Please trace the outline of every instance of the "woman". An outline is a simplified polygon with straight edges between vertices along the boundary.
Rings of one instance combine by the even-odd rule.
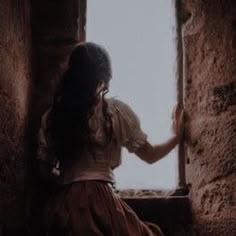
[[[118,196],[113,193],[112,186],[114,182],[113,170],[121,164],[121,148],[125,147],[144,161],[151,164],[159,160],[172,150],[180,141],[183,131],[183,112],[179,110],[175,112],[174,127],[174,135],[166,143],[159,145],[151,145],[147,140],[147,135],[141,130],[139,119],[130,107],[122,101],[111,98],[107,99],[105,95],[108,91],[109,83],[112,74],[109,56],[102,47],[93,43],[85,43],[77,46],[72,52],[67,70],[64,75],[58,90],[55,96],[54,103],[51,109],[43,115],[39,138],[38,158],[42,175],[49,181],[57,185],[46,206],[44,222],[47,235],[68,235],[75,236],[80,235],[87,236],[98,235],[119,236],[132,235],[136,236],[151,235],[163,235],[158,225],[144,224],[136,215]]]

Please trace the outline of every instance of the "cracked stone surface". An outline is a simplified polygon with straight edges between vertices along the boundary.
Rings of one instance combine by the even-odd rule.
[[[193,210],[195,214],[195,224],[196,232],[200,235],[211,235],[230,236],[236,235],[236,226],[235,222],[236,216],[236,142],[236,31],[235,23],[236,17],[236,6],[235,1],[206,1],[186,0],[182,2],[183,6],[183,10],[188,17],[184,23],[182,31],[183,35],[184,57],[185,85],[185,96],[184,100],[187,113],[187,129],[186,152],[187,157],[190,162],[187,175],[192,187],[191,190],[191,198]]]

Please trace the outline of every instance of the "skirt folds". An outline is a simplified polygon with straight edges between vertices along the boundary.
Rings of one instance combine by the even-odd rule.
[[[149,224],[140,220],[132,209],[118,196],[114,194],[111,187],[106,182],[98,181],[80,181],[64,187],[56,192],[49,200],[44,212],[44,218],[45,234],[49,236],[163,236],[163,234],[158,226],[153,224]]]

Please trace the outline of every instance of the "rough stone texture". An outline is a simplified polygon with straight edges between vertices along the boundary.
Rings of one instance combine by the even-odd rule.
[[[34,172],[34,163],[33,159],[37,145],[37,134],[40,123],[40,118],[43,112],[52,104],[54,91],[59,80],[64,71],[67,64],[68,58],[73,47],[85,38],[84,29],[85,19],[84,17],[86,5],[86,0],[68,0],[43,0],[41,1],[32,1],[32,39],[34,59],[34,86],[30,108],[30,120],[29,135],[31,138],[30,149],[29,151],[32,158],[29,160],[28,185],[28,192],[27,194],[29,198],[28,205],[28,209],[30,228],[30,235],[41,235],[40,228],[41,211],[40,206],[47,197],[47,191],[45,191],[45,187],[41,188],[41,184]]]
[[[28,111],[28,104],[30,81],[30,74],[31,70],[30,63],[30,49],[31,45],[30,34],[30,5],[28,0],[16,1],[0,0],[0,236],[6,228],[15,227],[22,223],[23,203],[24,175],[25,165],[24,167],[25,128]]]
[[[59,78],[64,70],[67,62],[67,58],[70,53],[71,49],[83,39],[84,39],[84,35],[79,35],[83,33],[81,24],[84,24],[84,18],[79,16],[81,5],[84,1],[73,0],[69,1],[61,0],[52,0],[50,1],[45,0],[41,1],[32,1],[32,29],[34,53],[35,72],[35,87],[34,94],[36,103],[40,103],[41,110],[46,108],[52,101],[52,95]],[[34,109],[38,111],[38,107]]]
[[[79,17],[80,13],[84,13],[86,8],[86,0],[74,0],[69,1],[63,0],[37,1],[23,0],[0,0],[0,110],[0,198],[0,235],[16,235],[24,223],[25,203],[29,204],[26,209],[30,208],[33,191],[36,195],[41,192],[36,192],[32,185],[38,187],[32,179],[33,175],[32,161],[34,154],[36,139],[37,128],[39,125],[39,118],[41,114],[52,102],[52,96],[56,84],[66,65],[68,55],[75,44],[85,38],[84,29],[85,17]],[[37,235],[27,230],[30,235]]]
[[[236,211],[235,207],[236,193],[236,182],[235,178],[236,168],[236,66],[236,0],[182,0],[182,7],[184,59],[184,100],[187,113],[187,127],[186,154],[190,163],[188,176],[192,186],[191,191],[191,202],[194,215],[195,229],[195,235],[228,236],[236,236]],[[74,45],[85,38],[84,31],[85,19],[82,14],[86,7],[85,0],[54,0],[32,1],[32,21],[30,21],[30,0],[0,0],[0,150],[0,235],[16,235],[23,218],[24,177],[26,168],[24,156],[34,156],[35,144],[35,138],[41,113],[51,104],[53,91],[60,76],[64,71],[68,55]],[[184,236],[191,234],[189,205],[187,201],[182,202],[150,199],[125,199],[143,219],[161,221],[167,233]],[[27,195],[36,207],[32,218],[38,214],[43,193],[35,180],[32,172],[27,172],[28,180],[26,189],[31,190]],[[31,29],[32,25],[33,57],[33,76],[31,76]],[[175,205],[175,217],[168,221],[168,213],[172,214],[170,209],[173,209],[171,204]],[[170,228],[172,223],[176,218],[180,228]],[[41,235],[39,232],[29,232],[29,235]],[[177,213],[183,213],[183,219]],[[184,228],[185,222],[190,227]],[[30,158],[28,166],[32,167]],[[25,131],[26,124],[28,132]]]
[[[191,185],[191,198],[197,235],[231,236],[236,235],[236,208],[235,204],[236,198],[236,2],[233,0],[217,0],[213,1],[193,0],[183,0],[182,4],[186,22],[183,25],[183,32],[185,87],[184,90],[185,96],[184,100],[187,113],[187,130],[186,153],[189,161],[188,174]]]

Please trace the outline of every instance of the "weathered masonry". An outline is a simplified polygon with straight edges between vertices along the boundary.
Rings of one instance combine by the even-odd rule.
[[[186,135],[184,145],[184,149],[186,161],[186,174],[190,192],[187,197],[177,197],[146,199],[127,199],[127,201],[142,218],[150,220],[154,222],[158,221],[168,235],[236,236],[236,126],[236,0],[179,0],[178,16],[182,42],[182,52],[181,56],[183,73],[183,96],[186,113]],[[66,65],[67,58],[74,45],[85,40],[86,10],[86,0],[47,0],[37,1],[23,0],[19,1],[11,0],[0,0],[0,236],[14,235],[20,232],[24,235],[37,235],[37,217],[28,217],[33,212],[35,216],[39,213],[38,209],[31,206],[43,200],[43,194],[32,170],[32,159],[36,148],[35,141],[40,115],[51,102],[55,86]],[[32,224],[35,228],[32,234]]]

